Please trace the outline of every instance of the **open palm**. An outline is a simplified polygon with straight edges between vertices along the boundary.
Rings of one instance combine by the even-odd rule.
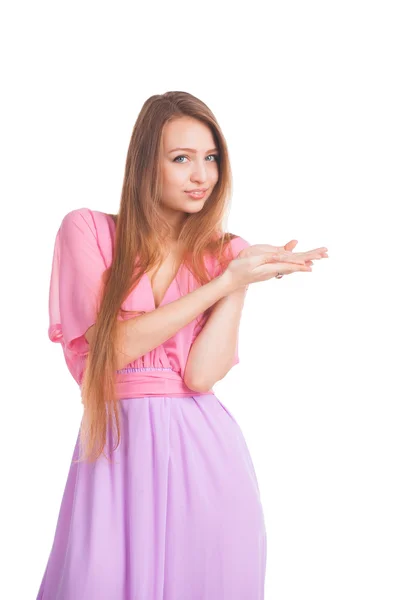
[[[286,259],[290,261],[290,257],[295,257],[305,261],[306,266],[312,264],[312,259],[328,258],[326,247],[317,248],[306,252],[291,254],[298,242],[297,240],[291,240],[283,246],[275,246],[267,244],[258,244],[246,247],[238,255],[238,257],[246,257],[262,254],[269,252],[279,255],[275,260],[278,262]]]

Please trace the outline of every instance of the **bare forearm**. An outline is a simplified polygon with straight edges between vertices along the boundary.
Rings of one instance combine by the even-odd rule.
[[[206,284],[178,299],[143,315],[123,321],[118,321],[117,330],[117,368],[120,369],[137,358],[142,356],[166,341],[207,309],[232,291],[230,285],[222,275]]]
[[[238,339],[239,326],[247,288],[240,288],[220,299],[213,309],[204,327],[193,344],[188,357],[184,378],[187,385],[192,389],[206,392],[218,381],[223,378],[232,366]]]

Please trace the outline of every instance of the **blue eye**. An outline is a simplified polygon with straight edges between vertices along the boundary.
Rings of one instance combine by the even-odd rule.
[[[183,158],[188,158],[184,155],[180,155],[174,158],[173,162],[180,162],[180,164],[185,164],[181,162],[176,159]],[[211,156],[216,160],[212,161],[206,161],[209,162],[214,162],[218,161],[218,155],[216,154],[211,154],[207,156],[211,157]]]

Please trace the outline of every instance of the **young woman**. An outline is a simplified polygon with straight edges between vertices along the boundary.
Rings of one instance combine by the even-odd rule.
[[[65,488],[51,552],[36,600],[263,600],[266,563],[266,531],[256,474],[239,425],[211,389],[238,361],[238,330],[246,291],[249,284],[300,271],[311,271],[312,260],[326,257],[326,247],[293,255],[294,240],[285,246],[254,245],[223,230],[231,188],[230,164],[225,139],[210,109],[198,99],[185,92],[170,92],[147,99],[134,127],[128,151],[119,212],[115,215],[81,207],[64,216],[56,236],[50,286],[50,340],[61,343],[68,368],[81,388],[83,415]]]

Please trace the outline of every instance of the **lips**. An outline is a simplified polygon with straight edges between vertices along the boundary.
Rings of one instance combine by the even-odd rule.
[[[189,197],[193,199],[202,199],[205,197],[206,193],[206,191],[201,191],[203,192],[197,191],[190,191],[186,192]]]

